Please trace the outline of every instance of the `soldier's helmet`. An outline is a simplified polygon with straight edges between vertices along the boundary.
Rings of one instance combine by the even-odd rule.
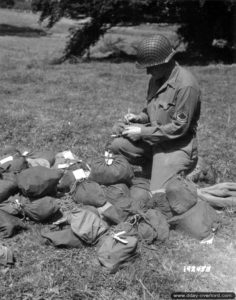
[[[137,51],[137,56],[136,67],[139,68],[144,68],[154,66],[161,64],[166,63],[171,59],[176,52],[172,47],[170,41],[164,36],[159,34],[152,37],[146,38],[139,44]]]

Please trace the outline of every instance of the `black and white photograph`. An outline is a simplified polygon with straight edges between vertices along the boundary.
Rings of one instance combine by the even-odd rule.
[[[0,0],[0,279],[0,300],[159,300],[184,299],[213,300],[236,299],[236,38],[236,0]]]

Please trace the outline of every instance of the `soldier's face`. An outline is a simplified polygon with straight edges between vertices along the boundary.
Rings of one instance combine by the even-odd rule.
[[[150,74],[150,75],[156,79],[160,79],[164,77],[166,73],[167,69],[167,64],[160,64],[160,65],[148,67],[147,68],[146,70],[148,75]]]

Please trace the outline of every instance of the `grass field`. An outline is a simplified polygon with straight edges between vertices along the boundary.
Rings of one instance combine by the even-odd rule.
[[[59,24],[46,37],[38,32],[37,15],[0,10],[0,95],[1,99],[0,122],[1,133],[0,137],[1,147],[11,144],[17,146],[20,150],[31,149],[51,149],[58,151],[69,149],[87,161],[103,152],[110,135],[113,123],[127,112],[128,107],[136,113],[143,107],[148,80],[147,75],[136,69],[132,63],[125,62],[117,64],[107,61],[99,60],[78,64],[52,65],[48,63],[51,58],[62,50],[66,40],[66,31],[71,22],[64,20]],[[178,232],[172,231],[168,242],[148,248],[141,244],[138,251],[140,255],[133,264],[112,275],[107,274],[97,263],[95,248],[91,247],[75,250],[59,250],[42,244],[38,234],[43,226],[32,224],[32,229],[3,242],[15,250],[17,262],[14,268],[6,270],[0,269],[0,300],[36,300],[123,299],[170,299],[171,292],[176,291],[221,291],[236,292],[236,214],[225,210],[221,213],[223,225],[217,234],[212,245],[204,245]],[[236,88],[235,83],[236,65],[189,66],[199,80],[203,92],[202,111],[199,127],[199,152],[217,171],[220,181],[236,181],[236,107],[235,100]],[[185,266],[211,266],[210,272],[184,272]],[[61,201],[63,208],[72,206],[71,200],[67,198]],[[14,35],[14,30],[7,34],[5,24],[19,28]],[[116,31],[115,34],[127,36],[127,31]],[[144,31],[149,32],[145,26]],[[26,32],[35,33],[30,35]]]

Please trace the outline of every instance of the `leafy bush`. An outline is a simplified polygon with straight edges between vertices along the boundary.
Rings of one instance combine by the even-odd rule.
[[[226,0],[219,1],[215,0],[193,1],[186,1],[184,5],[177,0],[174,0],[174,4],[176,9],[176,21],[181,22],[181,25],[178,30],[178,33],[183,40],[187,43],[187,49],[193,53],[207,57],[211,57],[217,59],[228,60],[228,62],[232,62],[235,57],[235,29],[236,7],[236,1]]]
[[[234,58],[233,53],[235,49],[234,40],[234,30],[236,7],[234,0],[199,0],[191,1],[167,0],[160,1],[150,0],[83,0],[79,1],[73,0],[32,0],[32,7],[33,11],[41,11],[40,21],[48,19],[48,27],[51,27],[63,17],[79,20],[87,18],[87,22],[83,23],[78,22],[78,25],[70,30],[69,40],[66,46],[63,60],[73,56],[83,56],[88,48],[97,42],[99,38],[103,35],[113,26],[130,24],[135,25],[145,22],[155,23],[162,22],[166,22],[173,23],[177,22],[181,24],[178,33],[181,39],[187,43],[187,49],[192,51],[196,54],[219,57],[223,59],[226,57],[230,60]]]
[[[12,8],[13,7],[15,3],[14,4],[14,0],[0,0],[0,8]]]

